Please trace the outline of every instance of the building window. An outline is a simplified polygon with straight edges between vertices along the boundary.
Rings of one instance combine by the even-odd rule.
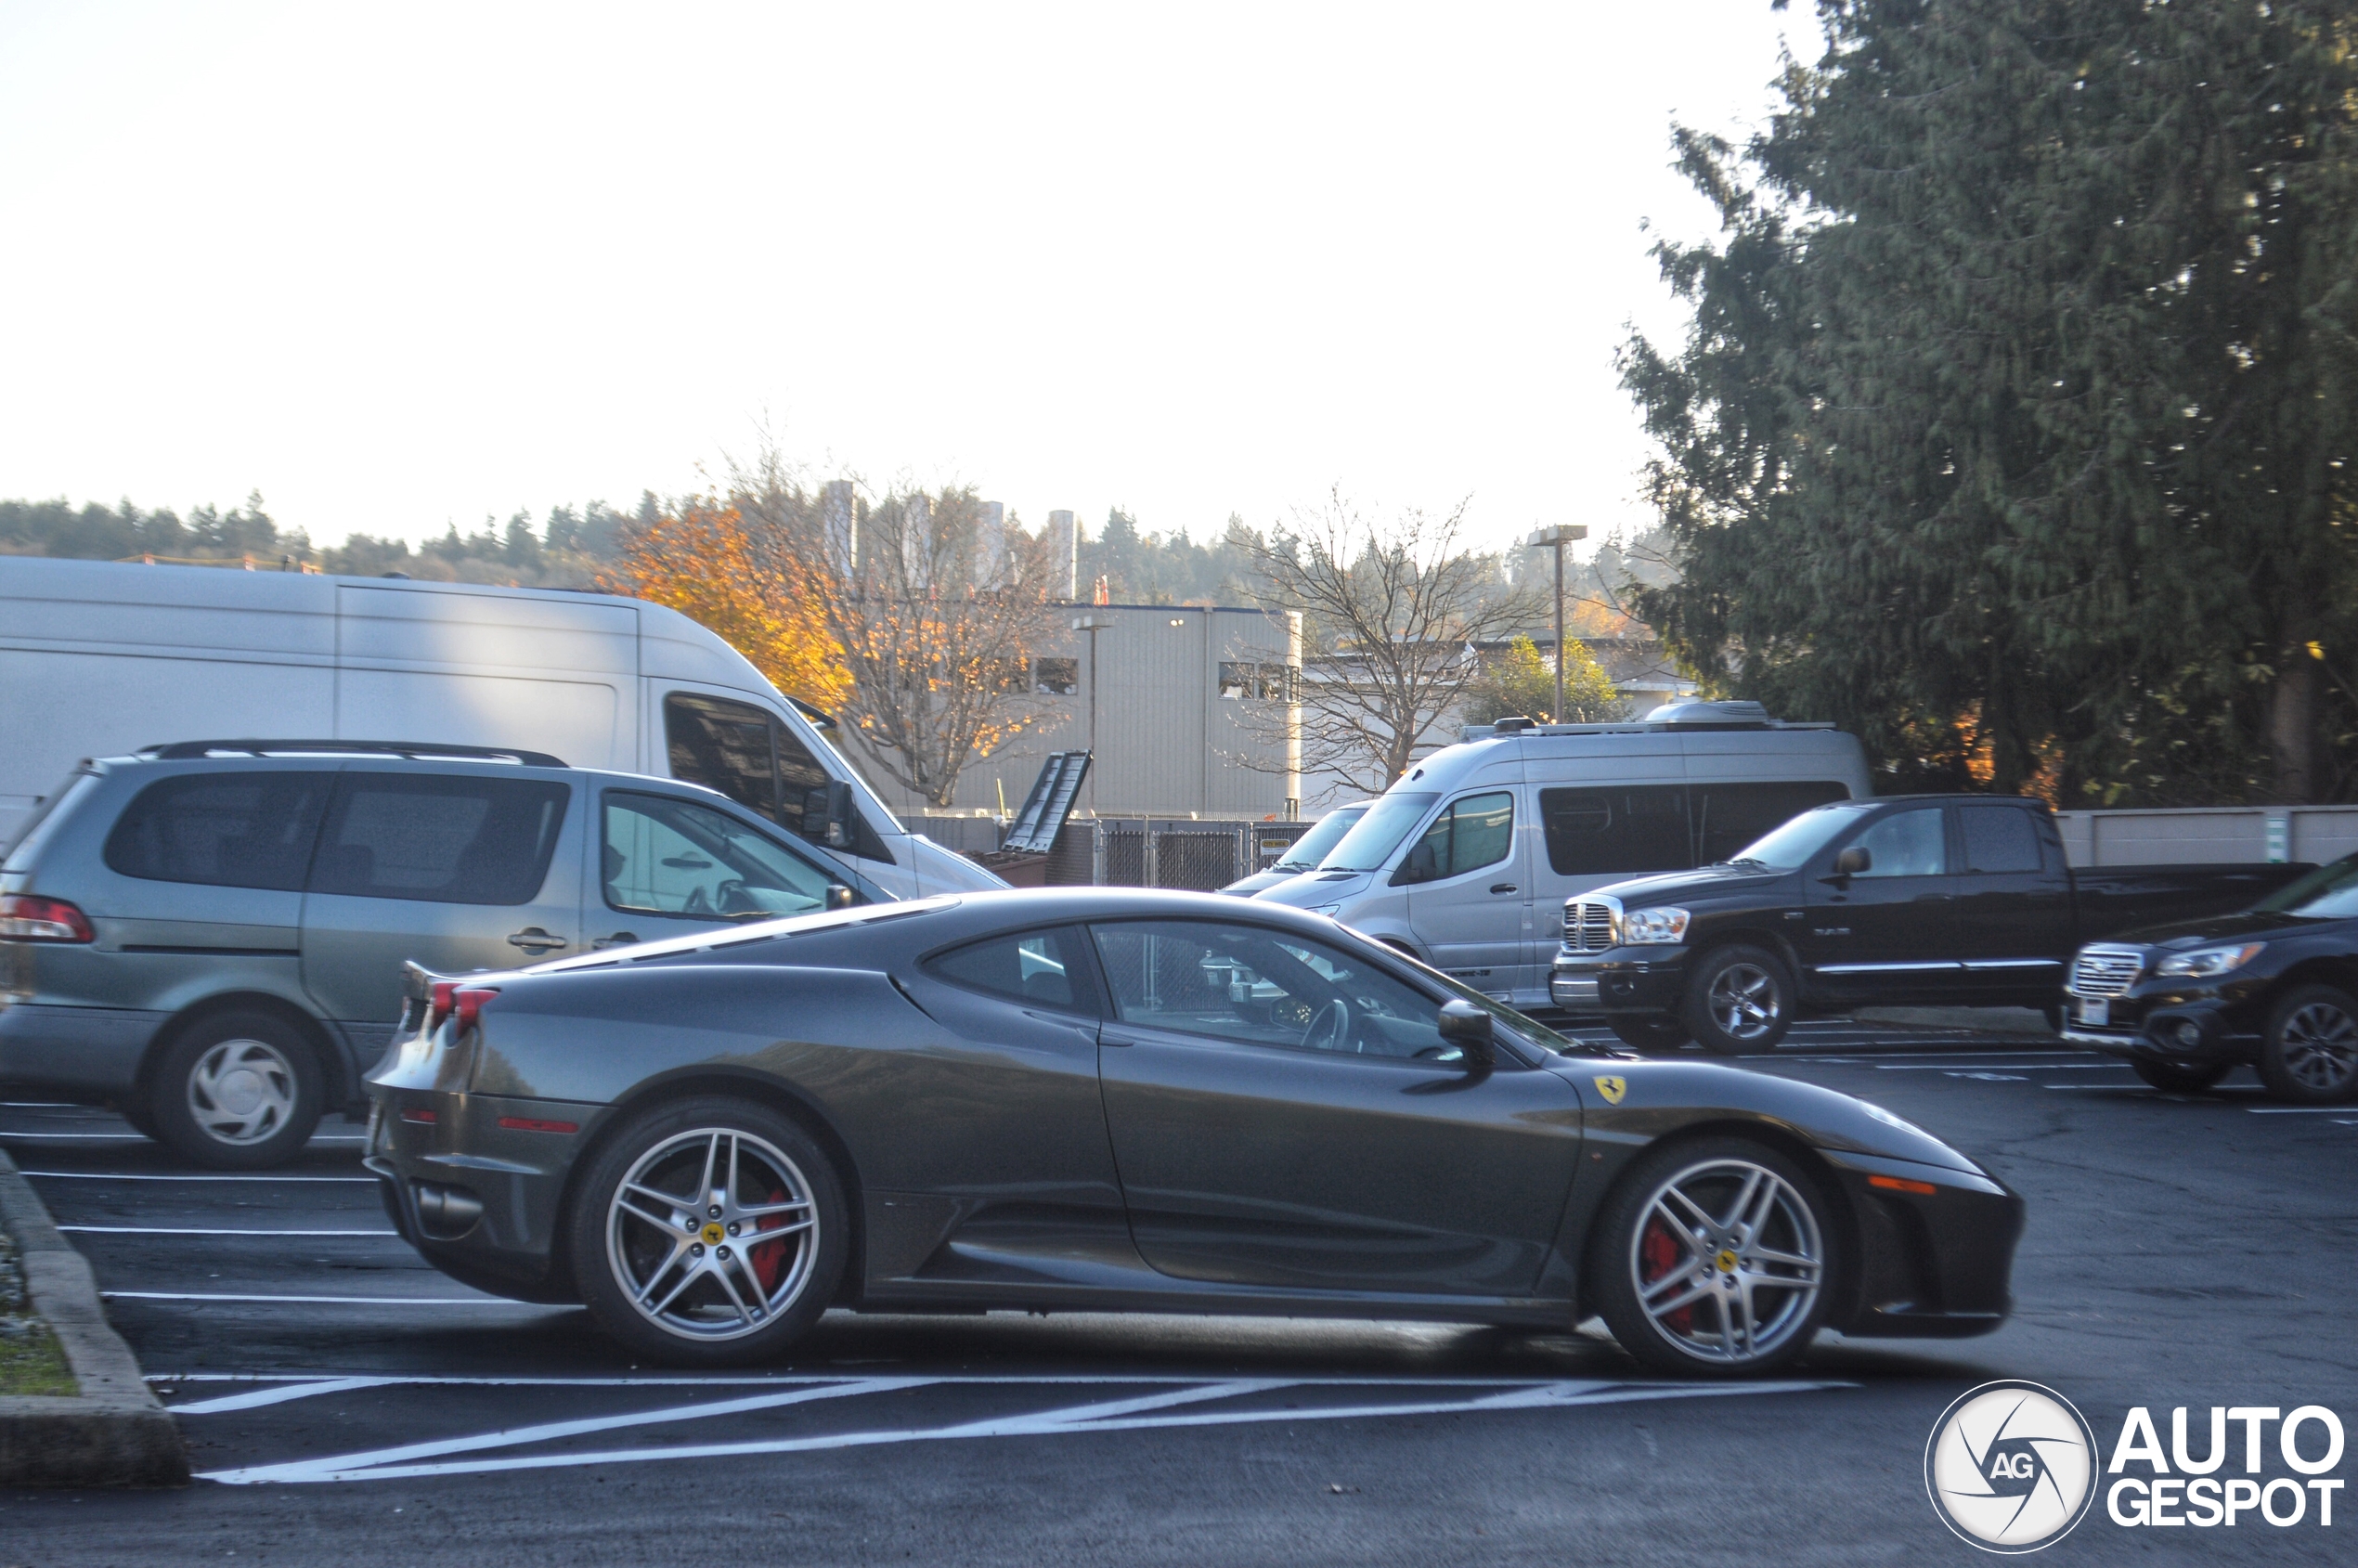
[[[1074,658],[1042,658],[1036,661],[1035,691],[1042,693],[1069,696],[1078,693],[1079,661]]]
[[[1224,700],[1272,700],[1291,703],[1299,700],[1299,667],[1283,664],[1224,661],[1219,667],[1219,696]]]

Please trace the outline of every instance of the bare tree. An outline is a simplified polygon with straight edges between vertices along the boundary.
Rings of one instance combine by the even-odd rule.
[[[1399,779],[1432,744],[1432,732],[1479,670],[1469,646],[1524,628],[1545,612],[1535,590],[1509,582],[1496,559],[1464,547],[1465,502],[1438,517],[1409,509],[1384,524],[1364,517],[1337,489],[1316,511],[1302,512],[1265,537],[1237,528],[1230,537],[1250,554],[1261,607],[1273,615],[1295,612],[1302,616],[1302,675],[1298,687],[1301,772],[1379,791]],[[1276,720],[1285,710],[1272,706],[1261,722]]]
[[[939,808],[952,805],[962,771],[1062,712],[1031,679],[1032,654],[1054,639],[1059,623],[1049,603],[1046,541],[986,511],[971,487],[900,486],[873,499],[857,481],[838,480],[814,488],[771,449],[749,468],[732,467],[733,496],[758,556],[822,611],[853,683],[842,715],[856,744],[883,772]]]

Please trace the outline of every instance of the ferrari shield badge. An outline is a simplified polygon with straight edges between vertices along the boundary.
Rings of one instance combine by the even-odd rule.
[[[1625,1079],[1615,1076],[1600,1076],[1593,1079],[1597,1089],[1609,1105],[1618,1105],[1625,1096],[1626,1086]]]

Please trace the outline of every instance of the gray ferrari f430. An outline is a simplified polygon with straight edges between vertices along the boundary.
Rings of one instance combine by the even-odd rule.
[[[1859,1099],[1715,1062],[1648,1060],[1576,1043],[1327,918],[1259,901],[1143,889],[1067,888],[968,895],[797,916],[473,978],[411,973],[402,1028],[370,1081],[369,1158],[399,1230],[435,1265],[463,1282],[524,1301],[580,1303],[637,1353],[685,1366],[751,1362],[781,1353],[828,1308],[1126,1311],[1406,1318],[1564,1330],[1596,1314],[1640,1362],[1683,1373],[1752,1373],[1792,1360],[1823,1326],[1859,1336],[1973,1336],[2002,1321],[2023,1203],[1997,1178],[1928,1134]]]

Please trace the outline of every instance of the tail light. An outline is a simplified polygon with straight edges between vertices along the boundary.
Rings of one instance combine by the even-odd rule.
[[[461,981],[444,980],[434,982],[432,989],[430,1012],[426,1028],[430,1033],[447,1019],[455,1018],[460,1032],[477,1026],[482,1006],[499,992],[497,989],[471,986]]]
[[[96,935],[84,914],[71,902],[28,895],[0,895],[0,940],[72,943],[90,943]]]

